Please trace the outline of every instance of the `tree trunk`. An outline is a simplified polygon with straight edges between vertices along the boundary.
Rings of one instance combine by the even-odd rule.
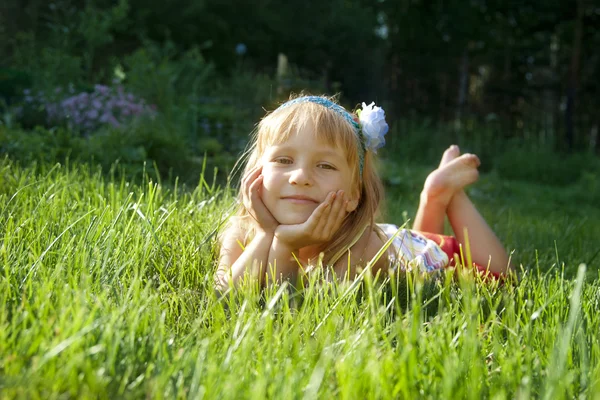
[[[441,125],[447,120],[445,119],[451,117],[447,114],[446,107],[447,94],[448,84],[448,76],[446,72],[442,71],[439,76],[439,103],[438,120],[438,124]]]
[[[573,43],[570,68],[569,80],[567,90],[567,99],[565,120],[566,122],[566,146],[569,151],[573,149],[575,140],[574,116],[578,82],[582,40],[583,22],[583,0],[577,0],[577,11],[575,23]]]
[[[503,73],[502,78],[503,84],[502,105],[502,109],[500,121],[509,121],[509,125],[506,125],[506,122],[503,122],[503,131],[505,137],[513,137],[514,133],[513,125],[514,126],[513,116],[511,111],[512,99],[509,90],[511,83],[512,55],[513,40],[510,36],[505,43],[503,59]]]
[[[600,144],[598,139],[599,123],[597,120],[593,125],[590,131],[590,138],[589,145],[591,150],[596,154],[600,154]]]
[[[457,104],[455,119],[455,128],[460,129],[462,125],[462,116],[467,99],[468,92],[469,78],[469,60],[468,47],[465,47],[461,60],[459,71],[459,82]]]

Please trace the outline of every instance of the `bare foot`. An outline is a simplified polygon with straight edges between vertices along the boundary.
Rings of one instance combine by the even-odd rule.
[[[442,167],[449,162],[456,158],[460,155],[460,150],[458,146],[456,145],[452,145],[447,149],[446,149],[442,156],[441,161],[438,168]]]
[[[444,154],[441,161],[440,167],[434,171],[427,177],[422,194],[429,202],[434,201],[446,207],[447,207],[455,193],[461,190],[466,186],[477,181],[479,174],[477,170],[480,164],[479,158],[473,154],[465,154],[458,156],[459,150],[457,146],[451,146]]]

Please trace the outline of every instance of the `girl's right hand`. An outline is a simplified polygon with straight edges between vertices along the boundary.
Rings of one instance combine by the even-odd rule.
[[[263,184],[262,165],[259,165],[250,170],[242,180],[241,185],[241,189],[243,197],[243,204],[246,209],[252,218],[256,221],[258,225],[264,232],[273,233],[279,224],[265,205],[262,199],[261,195]]]
[[[341,226],[347,214],[346,208],[348,203],[343,191],[342,190],[335,192],[330,192],[323,203],[318,206],[304,223],[292,225],[279,225],[275,232],[275,236],[282,242],[287,244],[293,248],[297,249],[311,245],[317,245],[325,243],[331,240]]]

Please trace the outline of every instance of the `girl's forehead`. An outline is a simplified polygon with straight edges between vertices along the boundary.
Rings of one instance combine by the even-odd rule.
[[[309,142],[321,145],[325,145],[333,147],[341,147],[342,143],[341,132],[336,132],[331,129],[327,129],[327,127],[319,126],[312,121],[308,120],[302,123],[298,123],[291,126],[287,127],[279,132],[273,132],[270,136],[269,145],[278,145],[290,142]]]
[[[322,106],[309,103],[301,103],[275,112],[261,121],[259,126],[256,145],[257,155],[261,156],[268,152],[271,146],[279,146],[294,145],[299,143],[304,145],[308,144],[316,148],[329,148],[346,157],[348,164],[358,166],[358,143],[354,129],[343,119],[333,112],[322,107]]]
[[[329,151],[333,151],[341,154],[345,154],[345,151],[340,140],[335,140],[332,138],[322,134],[320,134],[316,131],[307,127],[304,129],[292,132],[284,138],[281,138],[275,142],[268,145],[268,147],[276,148],[293,147],[304,147],[316,152]]]

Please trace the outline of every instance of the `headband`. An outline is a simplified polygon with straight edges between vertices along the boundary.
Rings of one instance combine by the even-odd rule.
[[[321,96],[302,96],[289,101],[281,105],[279,108],[284,108],[294,104],[310,102],[323,106],[335,112],[343,118],[352,126],[360,144],[359,147],[359,166],[360,176],[362,177],[365,153],[368,150],[375,152],[385,144],[385,135],[389,129],[388,125],[385,120],[385,112],[381,107],[377,107],[373,102],[367,106],[363,101],[362,105],[362,109],[357,110],[358,119],[341,106]]]

